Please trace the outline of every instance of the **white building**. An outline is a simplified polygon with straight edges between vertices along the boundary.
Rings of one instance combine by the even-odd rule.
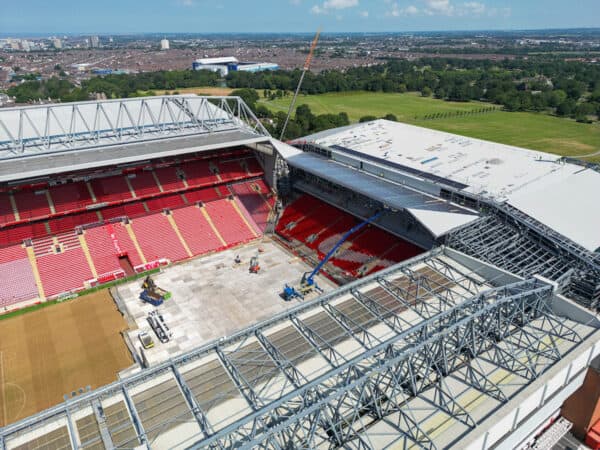
[[[170,49],[170,44],[168,39],[162,39],[160,42],[160,49],[164,51]]]

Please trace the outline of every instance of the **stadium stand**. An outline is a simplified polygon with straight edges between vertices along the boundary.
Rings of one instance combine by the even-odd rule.
[[[317,252],[319,259],[328,253],[344,234],[360,222],[351,215],[309,195],[302,195],[285,208],[276,228],[276,232],[290,243],[300,243],[305,247]],[[402,239],[369,224],[368,228],[352,234],[329,262],[353,277],[360,277],[375,272],[391,265],[422,253],[422,249]]]
[[[0,306],[9,306],[37,298],[41,294],[36,285],[33,268],[23,244],[31,245],[45,296],[51,298],[67,292],[84,288],[87,283],[100,283],[148,269],[157,263],[174,262],[246,242],[260,235],[264,229],[273,199],[265,197],[269,190],[264,181],[249,175],[262,175],[262,169],[250,152],[238,149],[223,155],[201,159],[193,158],[183,161],[161,160],[158,168],[147,163],[142,167],[129,167],[120,174],[98,177],[103,172],[82,173],[52,180],[46,185],[26,186],[19,190],[0,192],[0,277],[12,280],[0,296]],[[241,186],[230,191],[224,180],[242,181]],[[210,170],[218,167],[219,177]],[[14,215],[12,195],[18,214]],[[164,213],[165,209],[171,213],[170,219]],[[78,240],[82,232],[83,242]]]
[[[84,237],[87,244],[98,275],[98,279],[105,279],[108,275],[113,274],[117,275],[123,272],[119,264],[118,258],[119,256],[118,251],[115,247],[114,243],[109,234],[107,227],[101,226],[87,229],[85,231]]]
[[[43,217],[47,217],[51,212],[46,194],[46,190],[30,191],[23,190],[15,193],[14,196],[15,201],[21,220],[32,219]]]
[[[251,220],[257,225],[259,232],[264,232],[268,221],[269,215],[271,211],[271,207],[263,197],[258,186],[257,186],[255,182],[247,182],[231,185],[231,190],[249,213]]]
[[[186,175],[186,179],[190,187],[201,187],[213,185],[220,181],[210,169],[209,162],[205,160],[191,162],[186,164],[184,171]]]
[[[231,201],[227,199],[219,199],[205,204],[206,210],[212,221],[219,231],[221,235],[229,247],[243,242],[246,242],[256,237],[252,230],[248,226],[232,205]]]
[[[50,192],[56,213],[64,213],[83,209],[92,202],[89,191],[85,183],[81,182],[76,183],[70,183],[54,186],[50,188]]]
[[[161,192],[151,171],[139,171],[141,172],[132,173],[127,176],[131,185],[135,192],[137,197],[146,197],[158,194]]]
[[[165,258],[173,262],[182,260],[188,258],[187,254],[174,230],[164,214],[160,213],[157,213],[139,217],[131,221],[131,226],[148,261],[154,261]]]
[[[108,203],[130,199],[133,197],[124,177],[121,175],[95,179],[90,182],[90,186],[91,186],[98,203]]]
[[[81,246],[73,241],[66,241],[67,246],[59,253],[49,252],[42,254],[36,256],[38,268],[44,291],[47,298],[51,298],[62,293],[83,289],[85,281],[89,281],[94,278]]]
[[[213,251],[217,251],[223,248],[222,244],[205,217],[197,206],[189,206],[174,210],[172,214],[183,237],[194,255],[201,255]]]

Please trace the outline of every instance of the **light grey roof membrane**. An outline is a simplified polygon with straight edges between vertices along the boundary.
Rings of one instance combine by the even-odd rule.
[[[235,130],[182,138],[171,138],[146,142],[67,151],[62,153],[58,152],[0,161],[0,182],[7,182],[105,166],[128,163],[148,159],[173,156],[195,152],[248,144],[266,140],[266,137],[239,130]]]
[[[287,161],[289,165],[325,179],[378,201],[394,209],[420,209],[424,210],[468,214],[474,214],[472,211],[436,197],[419,192],[408,187],[397,184],[390,181],[383,180],[311,153],[303,153],[289,157]]]

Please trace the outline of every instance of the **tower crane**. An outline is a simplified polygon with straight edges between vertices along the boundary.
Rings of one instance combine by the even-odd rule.
[[[280,140],[283,140],[284,136],[289,120],[294,109],[297,98],[306,73],[309,69],[311,64],[314,52],[318,42],[320,36],[321,30],[319,29],[316,34],[311,44],[310,48],[309,53],[305,62],[301,75],[286,117],[280,136]]]

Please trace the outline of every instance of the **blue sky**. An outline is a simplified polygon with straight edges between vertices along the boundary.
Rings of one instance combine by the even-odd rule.
[[[399,31],[515,29],[582,27],[600,27],[600,0],[321,0],[15,0],[0,0],[0,34],[21,33],[87,33],[184,32],[310,32],[321,26],[325,32],[353,31]]]

